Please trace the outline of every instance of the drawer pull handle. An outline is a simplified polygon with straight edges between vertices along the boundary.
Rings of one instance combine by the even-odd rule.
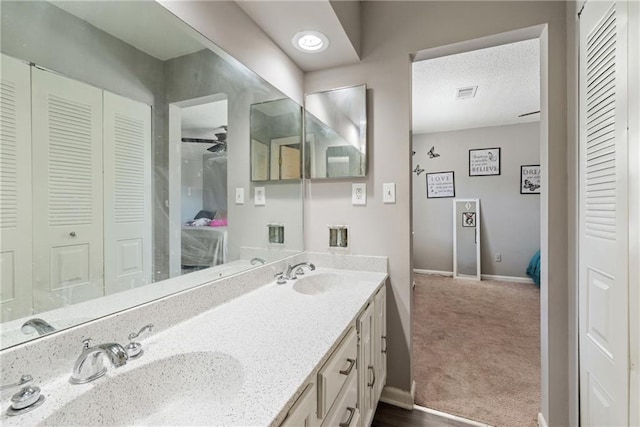
[[[350,427],[353,417],[355,413],[355,408],[349,407],[346,408],[349,413],[349,415],[347,421],[339,424],[339,427]]]
[[[347,360],[349,363],[349,365],[347,369],[339,371],[340,373],[346,376],[348,376],[351,372],[357,360],[348,358]]]
[[[386,336],[383,336],[381,337],[384,342],[384,348],[380,351],[383,353],[387,353],[387,345]]]
[[[374,384],[375,386],[376,379],[374,367],[371,364],[368,368],[369,370],[372,374],[372,382],[367,384],[367,386],[373,388]]]

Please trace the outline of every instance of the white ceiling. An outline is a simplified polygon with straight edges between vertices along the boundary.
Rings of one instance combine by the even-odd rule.
[[[518,119],[518,115],[540,110],[539,39],[528,40],[414,63],[412,89],[413,133],[418,134],[538,121],[540,113]],[[456,88],[478,86],[475,98],[463,100],[455,100]]]
[[[228,104],[227,100],[223,100],[205,104],[181,108],[181,127],[183,131],[188,130],[206,130],[211,131],[211,137],[215,132],[212,131],[219,131],[221,125],[227,125]]]
[[[105,1],[49,0],[54,5],[146,53],[162,61],[198,51],[204,48],[202,44],[197,41],[176,24],[176,18],[156,2],[147,0],[129,1]]]
[[[330,68],[352,63],[358,62],[360,59],[332,6],[328,0],[300,1],[271,1],[237,0],[238,4],[263,31],[304,71],[311,71]],[[329,38],[329,46],[325,51],[317,53],[307,53],[297,50],[292,43],[292,38],[297,33],[305,30],[315,30],[323,33]]]

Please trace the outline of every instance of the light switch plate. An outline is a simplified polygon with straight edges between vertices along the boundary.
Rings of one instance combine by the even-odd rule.
[[[366,183],[352,183],[352,205],[366,205]]]
[[[392,204],[396,202],[396,200],[395,183],[384,183],[383,186],[383,202],[386,203],[390,203]]]
[[[266,204],[266,202],[265,187],[255,187],[254,192],[254,204],[257,206],[261,206]]]
[[[244,188],[236,188],[235,199],[236,204],[240,205],[244,204]]]

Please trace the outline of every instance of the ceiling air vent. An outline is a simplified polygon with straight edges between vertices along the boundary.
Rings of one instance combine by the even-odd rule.
[[[475,97],[478,86],[468,86],[470,87],[465,87],[456,89],[456,98],[457,100],[461,100],[470,99]]]

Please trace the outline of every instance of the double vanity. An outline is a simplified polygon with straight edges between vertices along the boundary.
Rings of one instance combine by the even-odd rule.
[[[13,376],[13,383],[23,374],[32,374],[46,400],[38,408],[16,416],[7,416],[6,409],[10,404],[3,391],[2,425],[205,425],[368,426],[386,379],[386,258],[303,253],[253,270],[220,280],[18,346],[3,351],[3,384]],[[98,353],[107,369],[104,376],[83,384],[74,384],[70,379],[79,355],[87,352],[82,341],[94,337],[90,346],[101,346]],[[119,341],[123,330],[136,330],[146,323],[155,323],[155,329],[138,337],[143,352],[115,369],[111,362],[118,353],[105,343]],[[314,271],[286,268],[294,264],[308,265],[318,266]],[[286,273],[278,280],[272,279],[279,272]],[[350,264],[352,269],[338,268]],[[125,321],[138,323],[124,325]]]

